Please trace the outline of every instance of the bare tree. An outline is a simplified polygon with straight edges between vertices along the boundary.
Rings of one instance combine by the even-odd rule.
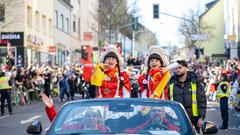
[[[127,5],[127,1],[125,0],[100,0],[99,2],[98,15],[93,15],[94,19],[99,23],[98,28],[93,28],[91,29],[98,33],[99,43],[100,47],[102,47],[104,40],[108,39],[111,40],[117,41],[117,36],[118,30],[123,34],[129,37],[131,37],[131,32],[132,30],[130,26],[119,29],[121,26],[131,23],[132,21],[133,16],[131,14],[132,7],[137,3],[135,2],[134,1],[131,5]],[[135,12],[137,12],[137,10],[135,7]],[[113,35],[115,36],[113,37],[109,37]]]
[[[209,25],[205,23],[201,23],[201,26],[200,24],[199,17],[200,13],[199,10],[195,11],[190,10],[188,14],[183,17],[184,18],[185,18],[180,25],[178,30],[183,38],[181,39],[183,39],[186,46],[187,47],[191,48],[192,47],[196,47],[196,43],[200,41],[198,41],[192,40],[192,35],[197,34],[207,34],[211,39],[214,35],[211,32],[211,31],[214,27]]]

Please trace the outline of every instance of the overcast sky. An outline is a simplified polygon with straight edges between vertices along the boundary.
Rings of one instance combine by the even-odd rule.
[[[208,2],[213,0],[137,0],[137,6],[139,9],[138,17],[139,15],[142,19],[138,21],[158,35],[157,36],[161,46],[172,45],[176,45],[180,47],[184,46],[183,45],[179,36],[178,28],[180,24],[181,20],[175,18],[160,14],[160,19],[153,19],[153,4],[158,3],[160,6],[160,12],[162,12],[170,14],[181,17],[185,14],[186,14],[191,10],[196,10],[199,6],[203,11],[205,6],[204,5]],[[135,0],[128,0],[130,2]]]

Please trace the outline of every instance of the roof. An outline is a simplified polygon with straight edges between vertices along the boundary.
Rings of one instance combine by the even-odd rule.
[[[204,15],[217,4],[220,0],[215,0],[211,2],[210,2],[206,4],[205,3],[206,11],[204,12],[199,16],[200,18]]]
[[[219,0],[215,0],[206,4],[205,5],[206,8],[209,9],[213,7]]]
[[[73,8],[73,6],[71,4],[71,0],[63,0],[64,3],[71,8]]]

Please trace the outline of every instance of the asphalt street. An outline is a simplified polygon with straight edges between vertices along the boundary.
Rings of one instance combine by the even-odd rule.
[[[219,130],[219,131],[217,135],[240,135],[240,112],[237,112],[233,109],[229,109],[229,129],[227,130]],[[215,123],[218,127],[221,126],[222,121],[221,116],[219,105],[218,103],[208,103],[207,114],[206,119],[204,119]]]
[[[7,115],[0,117],[0,134],[3,135],[25,135],[27,134],[26,130],[28,126],[29,125],[30,125],[32,121],[37,120],[41,121],[43,128],[43,134],[45,134],[47,130],[51,123],[50,122],[45,112],[44,104],[41,102],[35,102],[30,104],[22,106],[14,106],[13,109],[13,115]],[[55,101],[54,100],[56,108],[58,109],[63,105],[56,100]],[[7,108],[4,109],[6,109],[5,111],[7,112]]]

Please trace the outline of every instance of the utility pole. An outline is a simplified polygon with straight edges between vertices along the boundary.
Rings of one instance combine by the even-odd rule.
[[[135,57],[135,31],[133,29],[132,34],[132,49],[131,47],[132,53],[131,51],[132,57]]]

